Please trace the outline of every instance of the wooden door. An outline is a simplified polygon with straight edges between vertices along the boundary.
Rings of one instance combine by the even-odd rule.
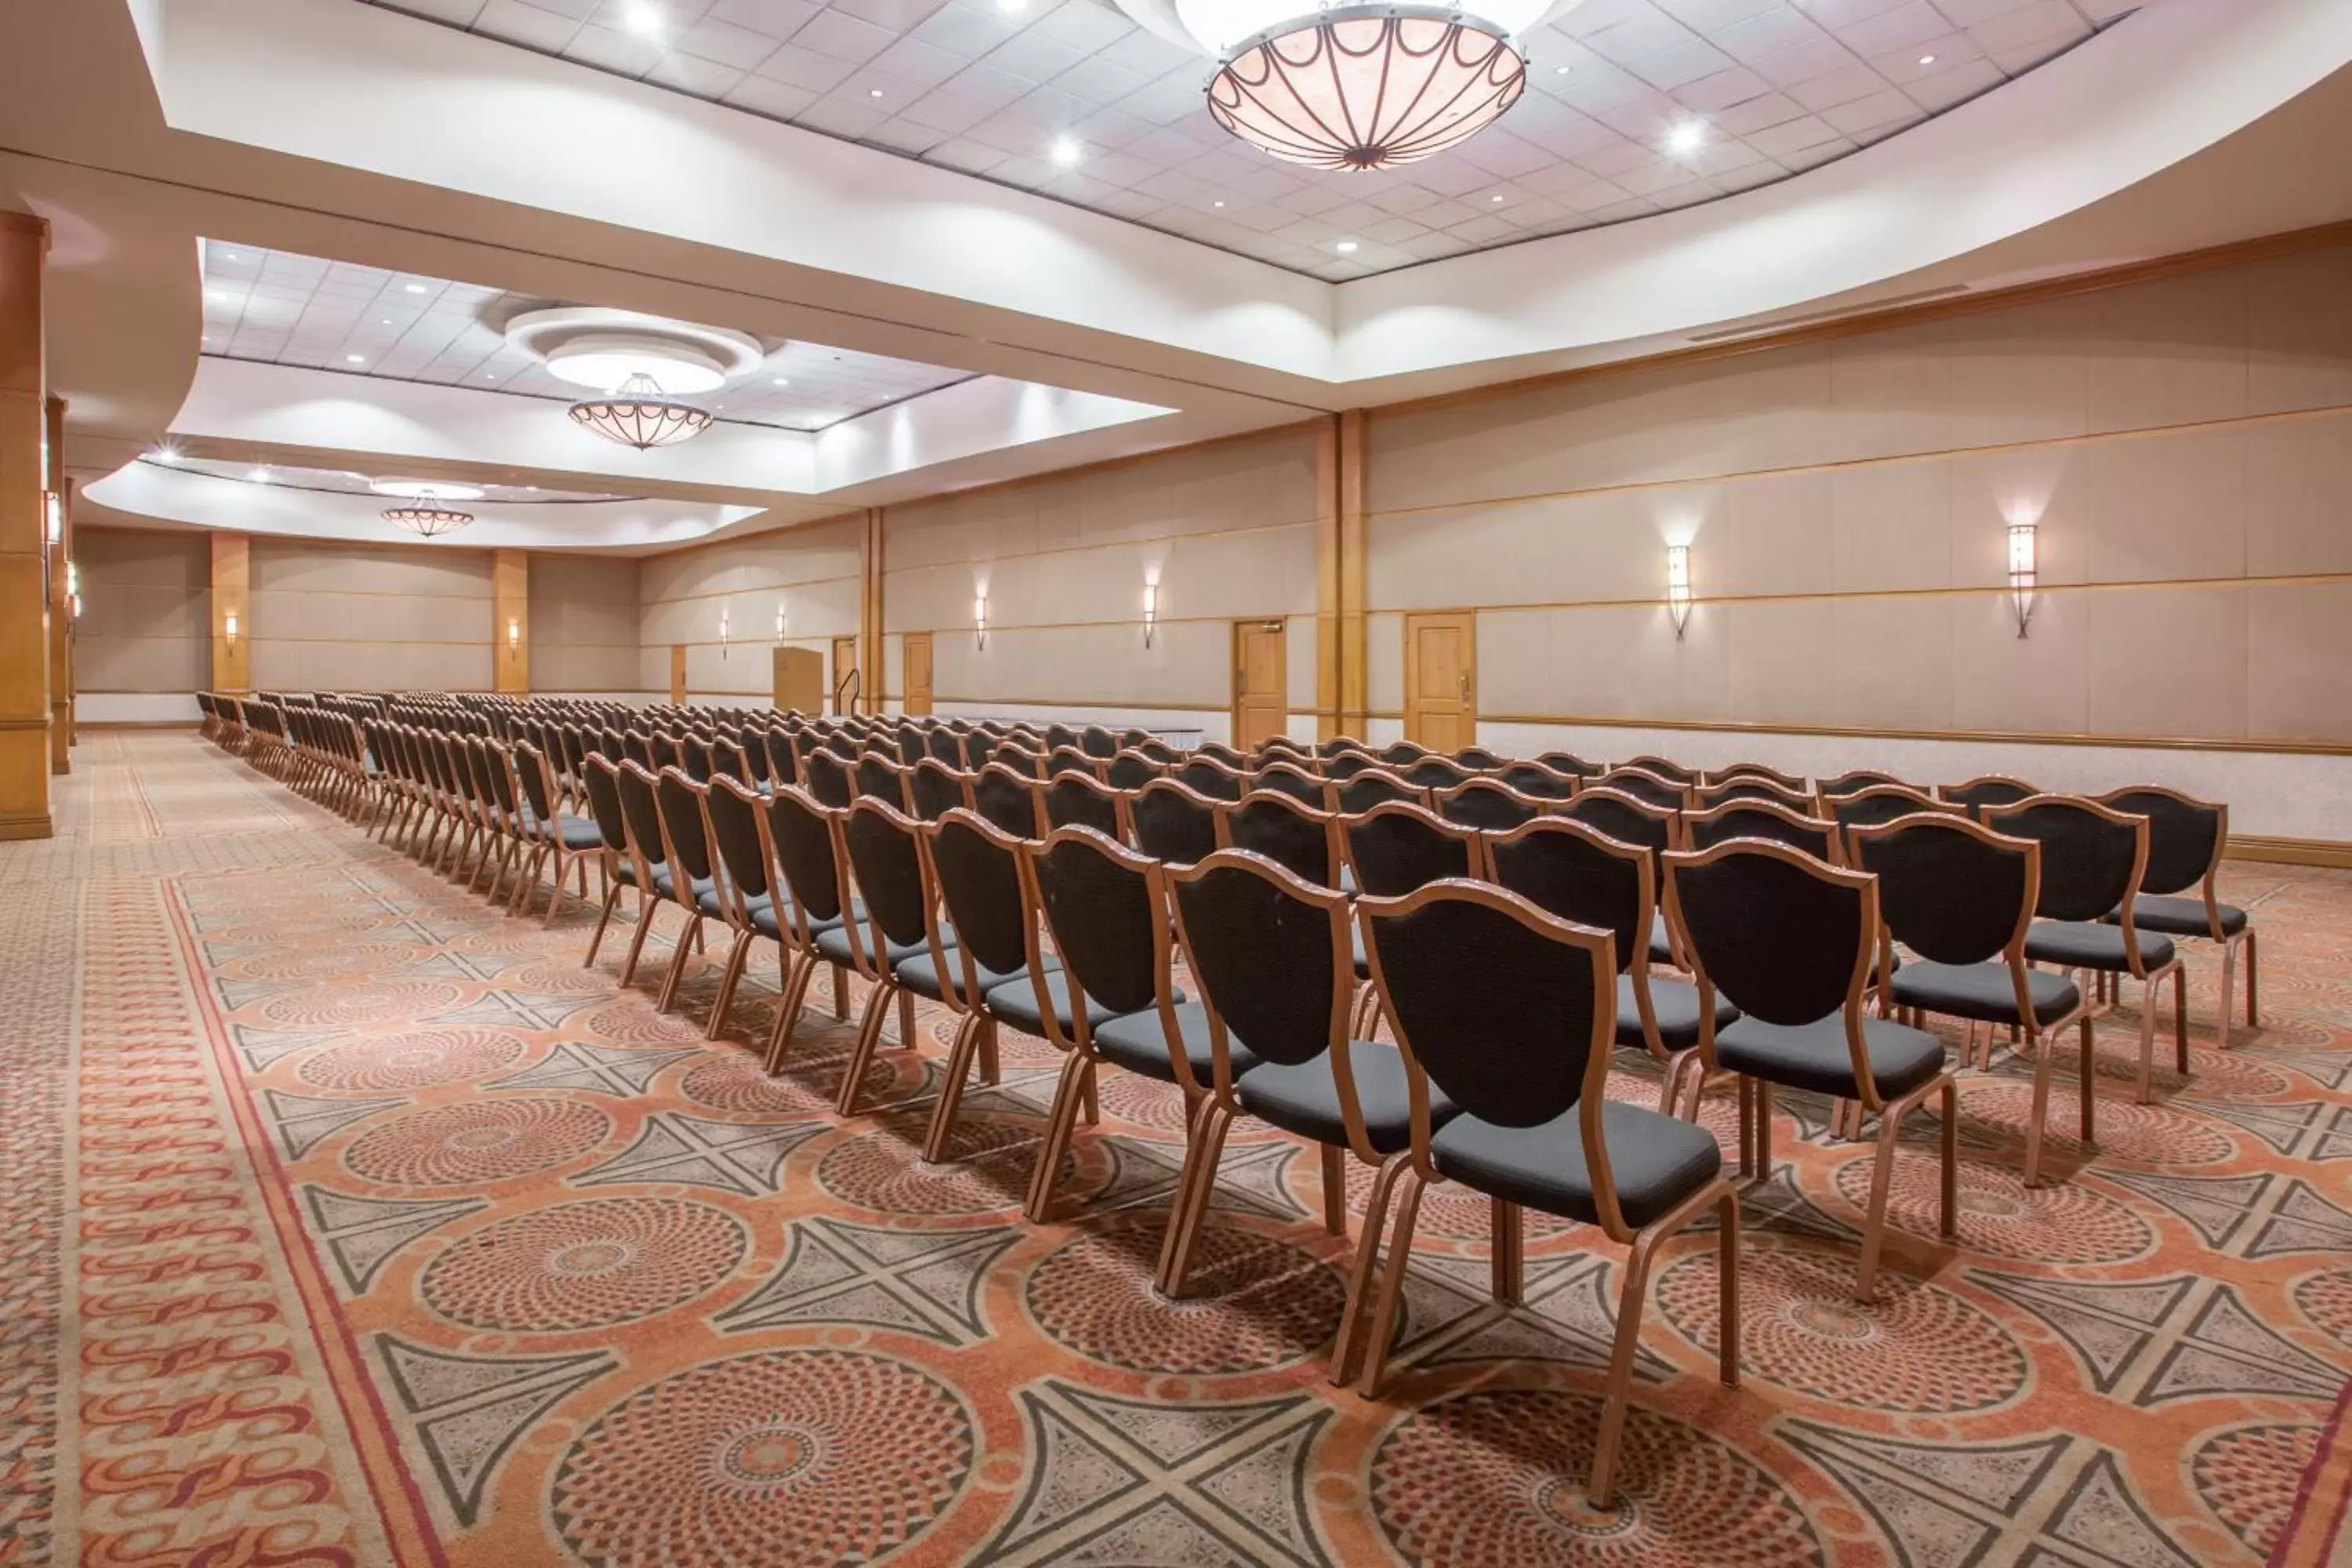
[[[907,716],[926,716],[933,711],[933,659],[932,633],[906,633],[902,638],[902,712]]]
[[[1475,742],[1475,616],[1470,612],[1407,615],[1404,625],[1405,698],[1404,720],[1406,738],[1436,752],[1453,753]]]
[[[1244,750],[1285,731],[1287,719],[1286,623],[1280,620],[1251,620],[1234,623],[1234,705],[1232,712],[1233,745]]]
[[[671,647],[669,674],[669,700],[672,705],[683,705],[686,700],[688,679],[688,647],[679,643]]]
[[[861,680],[854,679],[858,673],[858,637],[835,637],[832,645],[832,664],[830,690],[833,709],[837,713],[855,713],[862,696]]]

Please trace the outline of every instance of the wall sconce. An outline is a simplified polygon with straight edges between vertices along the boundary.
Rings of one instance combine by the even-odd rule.
[[[46,491],[44,496],[47,521],[47,536],[48,542],[54,545],[62,542],[64,521],[63,498],[58,491]]]
[[[519,651],[520,632],[519,617],[509,617],[507,628],[507,642],[510,653]]]
[[[1678,641],[1683,637],[1691,611],[1692,598],[1688,547],[1685,545],[1670,545],[1667,550],[1667,605]]]
[[[1144,645],[1147,649],[1153,647],[1158,610],[1157,600],[1158,590],[1156,582],[1148,581],[1145,589],[1143,619],[1144,636]]]
[[[2008,531],[2008,574],[2019,637],[2025,638],[2035,598],[2038,577],[2037,552],[2037,524],[2029,523],[2011,523]]]
[[[988,626],[987,611],[987,595],[983,593],[975,597],[974,618],[977,649],[984,651],[987,646]]]
[[[78,565],[69,560],[67,563],[67,584],[70,618],[78,620],[81,612],[81,600],[79,588]]]
[[[721,650],[722,660],[727,658],[730,632],[730,609],[723,605],[719,625],[719,641]]]
[[[780,644],[785,641],[787,635],[787,613],[785,605],[780,602],[776,610],[775,622],[775,641]]]
[[[225,616],[224,629],[224,637],[226,643],[233,647],[237,639],[238,632],[238,618],[236,614],[230,613]]]

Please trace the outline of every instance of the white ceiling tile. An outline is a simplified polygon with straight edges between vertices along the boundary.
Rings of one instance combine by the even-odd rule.
[[[1114,104],[1150,84],[1149,78],[1095,56],[1081,60],[1052,79],[1055,87],[1098,104]]]
[[[1880,15],[1906,4],[1909,0],[1795,0],[1799,7],[1818,23],[1834,31]]]
[[[940,7],[907,36],[915,39],[975,60],[1013,36],[1017,26],[993,6],[973,6],[951,3]]]
[[[1989,60],[1979,57],[1937,71],[1908,83],[1906,89],[1913,100],[1930,112],[1942,112],[2001,84],[2005,78],[2000,68]]]
[[[2039,0],[2034,4],[1976,23],[1966,29],[1990,56],[2062,37],[2070,42],[2088,35],[2091,27],[2065,0]]]
[[[1866,97],[1821,110],[1819,118],[1843,133],[1857,137],[1867,131],[1895,121],[1907,121],[1920,117],[1920,111],[1902,91],[1890,88]]]
[[[1719,120],[1722,111],[1737,105],[1773,96],[1772,86],[1745,66],[1734,66],[1674,89],[1672,96],[1685,107]]]
[[[620,74],[639,77],[658,61],[664,52],[660,46],[636,35],[615,31],[591,24],[583,26],[562,51],[562,57]]]
[[[1576,36],[1586,47],[1605,59],[1629,69],[1633,62],[1693,41],[1698,36],[1664,13],[1646,8],[1616,25],[1595,31],[1578,31]]]
[[[997,69],[1039,83],[1050,81],[1085,58],[1085,51],[1031,28],[1011,37],[983,58],[985,63]]]
[[[777,47],[780,39],[712,16],[707,16],[677,38],[677,48],[687,54],[744,70],[753,69]]]
[[[773,79],[814,95],[829,91],[856,69],[856,63],[816,52],[795,43],[784,45],[760,66],[754,75]]]
[[[832,7],[850,16],[885,28],[895,36],[903,36],[922,23],[943,4],[945,0],[828,0]]]
[[[853,140],[860,138],[888,117],[887,111],[861,96],[855,99],[843,98],[836,93],[822,97],[801,114],[799,122],[836,136]]]
[[[1784,163],[1795,153],[1842,140],[1835,130],[1818,117],[1809,114],[1760,131],[1746,138],[1750,144],[1768,156]]]
[[[1802,106],[1783,93],[1772,92],[1734,105],[1711,115],[1711,123],[1727,135],[1745,139],[1758,132],[1799,117],[1806,112]]]
[[[547,53],[560,53],[579,30],[579,20],[540,5],[525,4],[520,0],[488,0],[474,26],[478,31]]]
[[[1812,39],[1779,52],[1752,58],[1746,62],[1762,78],[1782,89],[1856,67],[1857,62],[1852,52],[1826,34],[1816,34]]]
[[[1874,71],[1857,62],[1835,71],[1794,84],[1788,89],[1789,96],[1816,113],[1832,106],[1855,101],[1885,89],[1886,83]]]
[[[926,90],[936,87],[964,70],[969,62],[959,54],[911,38],[901,38],[875,58],[870,68],[896,80]]]
[[[826,9],[812,19],[793,36],[793,46],[853,64],[865,64],[896,40],[897,36],[887,29],[859,19],[836,9]]]
[[[1624,63],[1626,70],[1661,90],[1670,90],[1727,69],[1733,63],[1729,57],[1705,40],[1694,37],[1684,43]]]
[[[793,35],[823,7],[810,0],[718,0],[706,14],[707,18],[736,26],[779,41],[789,41]]]
[[[1873,16],[1832,29],[1841,41],[1856,53],[1867,58],[1914,46],[1951,31],[1950,26],[1928,0],[1905,0],[1904,4]]]
[[[1108,47],[1136,28],[1109,5],[1096,4],[1094,0],[1066,0],[1039,16],[1030,28],[1087,53]]]
[[[780,120],[793,120],[817,100],[817,92],[753,73],[741,78],[721,100],[736,107]]]
[[[388,7],[450,25],[464,27],[473,25],[483,6],[483,0],[385,0]]]
[[[742,69],[675,51],[664,57],[648,74],[646,79],[700,98],[717,100],[736,85],[746,74]]]

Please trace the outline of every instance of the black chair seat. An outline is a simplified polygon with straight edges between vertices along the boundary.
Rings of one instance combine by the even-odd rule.
[[[1675,961],[1664,915],[1661,912],[1654,913],[1648,940],[1649,958],[1652,963],[1671,964]]]
[[[697,907],[702,914],[715,919],[723,918],[724,910],[714,883],[706,888],[701,879],[698,879]],[[747,910],[755,915],[759,910],[769,903],[770,895],[762,894],[747,901]]]
[[[1494,1196],[1590,1225],[1600,1219],[1592,1191],[1578,1108],[1537,1126],[1514,1129],[1459,1115],[1434,1132],[1431,1148],[1433,1163],[1443,1174]],[[1720,1173],[1721,1152],[1712,1132],[1704,1127],[1612,1100],[1600,1107],[1604,1140],[1623,1220],[1637,1228],[1654,1222]]]
[[[2161,896],[2143,896],[2133,900],[2133,914],[2136,930],[2174,936],[2210,938],[2213,928],[2203,900]],[[2234,936],[2248,926],[2247,911],[2236,906],[2218,903],[2215,910],[2223,936]],[[2118,914],[2113,911],[2104,919],[2110,923],[2118,923]]]
[[[943,1002],[946,998],[946,984],[941,980],[930,952],[926,948],[893,966],[898,984],[926,997]],[[982,995],[1002,985],[1026,984],[1029,971],[1024,965],[1008,972],[997,972],[979,965],[977,973]],[[948,983],[961,985],[963,977],[961,960],[950,953]],[[1060,971],[1060,960],[1048,953],[1043,962],[1048,973]]]
[[[1890,994],[1895,1004],[1949,1016],[2003,1024],[2019,1024],[2015,985],[2008,964],[1997,961],[1955,966],[1916,959],[1894,978]],[[2025,976],[2035,1024],[2047,1026],[2074,1011],[2082,1002],[2078,986],[2062,974],[2051,971],[2027,970]]]
[[[604,847],[604,838],[593,820],[570,814],[558,814],[554,821],[557,839],[566,850],[588,850]],[[539,818],[526,807],[522,813],[525,831],[535,837],[546,837],[545,819]]]
[[[992,988],[984,994],[989,1014],[1021,1032],[1045,1037],[1047,1033],[1043,1016],[1038,1009],[1033,976],[1025,977]],[[1075,1026],[1067,1012],[1067,985],[1056,977],[1047,986],[1065,1038],[1070,1036]],[[1089,1029],[1097,1029],[1119,1016],[1088,998],[1086,1002]]]
[[[1720,1067],[1778,1084],[1841,1098],[1855,1098],[1858,1090],[1842,1016],[1834,1016],[1814,1023],[1793,1026],[1774,1026],[1747,1016],[1718,1032],[1715,1043]],[[1884,1019],[1863,1019],[1864,1039],[1877,1093],[1885,1101],[1897,1099],[1935,1078],[1945,1067],[1944,1047],[1935,1036]]]
[[[1119,1067],[1167,1082],[1176,1081],[1161,1019],[1156,1009],[1118,1016],[1095,1029],[1093,1038],[1097,1054]],[[1205,1087],[1212,1081],[1213,1067],[1205,1005],[1179,999],[1173,1010],[1196,1082]],[[1258,1064],[1257,1059],[1230,1037],[1228,1041],[1231,1068],[1236,1078]]]
[[[2082,967],[2106,972],[2129,973],[2132,967],[2122,928],[2092,921],[2039,921],[2030,927],[2023,948],[2029,960],[2067,967]],[[2151,971],[2168,965],[2174,960],[2175,949],[2170,938],[2145,931],[2134,931],[2142,970]]]
[[[1329,1057],[1326,1055],[1297,1067],[1262,1061],[1236,1084],[1236,1096],[1244,1110],[1268,1123],[1322,1143],[1345,1144],[1348,1136]],[[1395,1152],[1410,1145],[1411,1129],[1406,1071],[1395,1047],[1377,1042],[1354,1041],[1349,1047],[1353,1080],[1370,1141],[1381,1154]],[[1457,1109],[1433,1085],[1430,1091],[1432,1125],[1441,1125],[1454,1116]]]
[[[1669,1052],[1696,1045],[1700,1035],[1700,1016],[1697,986],[1685,982],[1653,976],[1649,983],[1653,1016],[1660,1042]],[[1631,975],[1618,975],[1616,1045],[1646,1047]],[[1718,993],[1715,1000],[1716,1026],[1718,1031],[1741,1016],[1739,1010]]]
[[[852,944],[848,930],[842,924],[829,923],[814,931],[813,945],[818,958],[838,964],[854,963]],[[903,943],[889,942],[883,960],[895,971],[898,965],[918,955],[929,956],[929,948],[927,942]],[[859,946],[865,945],[870,938],[870,931],[861,927],[857,941]],[[954,942],[952,932],[942,934],[943,945],[952,947]]]

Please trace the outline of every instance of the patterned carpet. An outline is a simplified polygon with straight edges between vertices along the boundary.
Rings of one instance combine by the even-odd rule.
[[[1776,1142],[1794,1162],[1748,1197],[1746,1386],[1717,1387],[1710,1237],[1678,1241],[1655,1289],[1625,1452],[1626,1510],[1597,1519],[1580,1505],[1619,1251],[1570,1226],[1530,1230],[1528,1307],[1503,1314],[1485,1300],[1484,1205],[1439,1190],[1425,1208],[1397,1388],[1380,1405],[1330,1390],[1320,1362],[1343,1292],[1309,1151],[1245,1122],[1229,1149],[1194,1301],[1160,1303],[1148,1284],[1180,1145],[1175,1091],[1112,1072],[1069,1164],[1062,1225],[1024,1225],[1018,1201],[1054,1061],[1041,1043],[1007,1037],[1003,1088],[970,1098],[957,1161],[925,1166],[917,1144],[950,1020],[919,1014],[918,1051],[885,1050],[855,1122],[828,1111],[847,1030],[812,1024],[782,1078],[765,1079],[748,1047],[761,1006],[713,1047],[697,1027],[716,976],[690,975],[687,1018],[662,1018],[605,963],[583,972],[584,919],[512,921],[187,735],[89,736],[50,843],[0,847],[0,1002],[12,1026],[0,1136],[10,1195],[0,1259],[0,1563],[601,1565],[854,1563],[1459,1564],[2216,1565],[2261,1562],[2279,1542],[2352,1361],[2352,876],[2233,865],[2225,895],[2253,907],[2264,932],[2264,1031],[2225,1056],[2210,1050],[2211,961],[2194,959],[2195,1077],[2131,1106],[2134,1018],[2109,1026],[2100,1151],[2071,1182],[2028,1193],[2015,1175],[2025,1083],[2007,1072],[1965,1082],[1961,1245],[1932,1246],[1932,1118],[1897,1171],[1892,1278],[1874,1309],[1848,1298],[1868,1146],[1826,1142],[1823,1105],[1785,1095]]]

